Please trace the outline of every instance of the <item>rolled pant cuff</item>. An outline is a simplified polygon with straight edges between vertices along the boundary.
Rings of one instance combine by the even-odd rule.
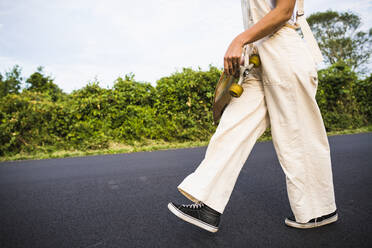
[[[197,194],[199,193],[193,192],[191,191],[193,190],[185,189],[185,187],[178,186],[177,188],[182,195],[183,195],[190,200],[196,203],[201,202],[202,202],[208,206],[221,214],[223,213],[223,209],[222,209],[218,207],[213,203],[212,204],[209,200],[202,197]]]

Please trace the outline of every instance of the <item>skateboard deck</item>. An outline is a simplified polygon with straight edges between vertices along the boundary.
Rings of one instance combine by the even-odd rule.
[[[214,124],[217,125],[226,107],[229,103],[232,97],[230,93],[229,94],[229,89],[232,83],[239,81],[239,77],[235,77],[230,75],[225,74],[225,72],[223,72],[215,88],[213,106],[212,105],[213,113]]]
[[[215,88],[213,106],[212,105],[213,113],[214,124],[217,125],[226,107],[229,103],[233,97],[240,97],[243,91],[241,84],[246,76],[250,71],[254,67],[259,67],[261,63],[259,57],[257,50],[252,44],[249,44],[244,47],[242,55],[244,65],[240,65],[239,73],[232,75],[227,75],[224,70]],[[233,84],[232,88],[229,87]]]

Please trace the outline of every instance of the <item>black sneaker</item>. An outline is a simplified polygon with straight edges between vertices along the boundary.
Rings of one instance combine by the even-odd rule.
[[[285,224],[289,226],[297,228],[301,228],[305,229],[308,228],[312,228],[321,226],[335,222],[339,219],[338,218],[337,209],[336,211],[330,214],[326,215],[316,218],[310,220],[309,222],[305,223],[300,223],[295,221],[295,217],[292,216],[285,219]]]
[[[169,210],[178,217],[185,221],[211,232],[218,232],[218,227],[220,220],[221,213],[218,212],[201,202],[187,205],[185,204],[179,205],[172,202],[168,204]]]

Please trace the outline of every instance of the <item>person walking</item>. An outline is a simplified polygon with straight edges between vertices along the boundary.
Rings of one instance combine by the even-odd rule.
[[[240,98],[233,98],[224,110],[215,132],[209,142],[204,159],[193,173],[189,174],[176,188],[194,204],[178,204],[170,201],[167,208],[181,219],[211,232],[218,231],[221,217],[229,200],[239,174],[253,147],[257,140],[270,125],[274,148],[285,175],[288,197],[293,215],[289,215],[284,221],[286,225],[297,228],[312,228],[336,222],[338,218],[334,192],[329,143],[321,114],[315,98],[318,82],[316,66],[323,58],[304,16],[303,0],[251,0],[241,0],[245,31],[236,36],[229,46],[224,57],[224,72],[230,75],[235,74],[243,60],[243,51],[247,51],[244,56],[258,53],[261,60],[261,66],[245,77],[242,86],[244,90]],[[296,31],[296,27],[300,27],[304,36],[304,40]]]

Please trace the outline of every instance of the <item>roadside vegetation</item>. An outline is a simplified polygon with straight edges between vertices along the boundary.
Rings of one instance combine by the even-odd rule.
[[[22,75],[22,68],[16,65],[9,70],[0,75],[0,160],[33,159],[115,153],[206,146],[215,129],[211,112],[214,89],[221,73],[221,68],[210,66],[208,70],[186,68],[158,80],[155,87],[147,82],[138,82],[132,73],[116,79],[112,88],[101,88],[96,80],[83,87],[68,94],[64,93],[40,67],[25,80]],[[331,135],[348,133],[371,132],[372,108],[372,74],[367,70],[371,52],[372,29],[368,32],[360,31],[360,18],[355,14],[328,11],[311,15],[308,19],[327,61],[327,67],[318,71],[319,82],[316,99],[321,110],[327,132]],[[270,127],[259,140],[270,140]]]

